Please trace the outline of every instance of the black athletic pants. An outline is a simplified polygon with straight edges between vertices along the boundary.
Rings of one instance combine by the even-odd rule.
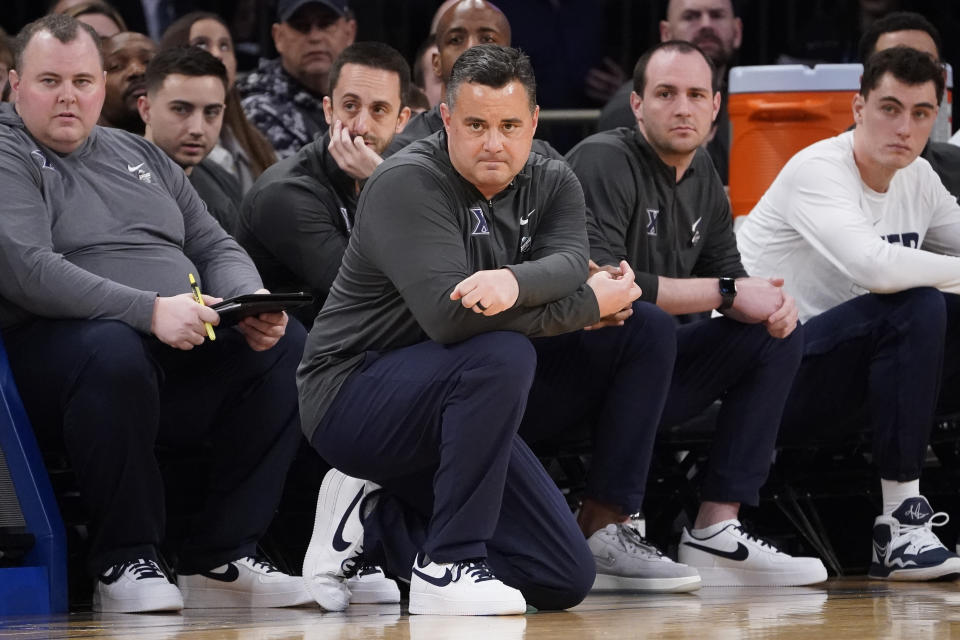
[[[533,341],[538,351],[537,373],[520,433],[530,443],[588,422],[594,424],[594,448],[586,495],[599,501],[619,505],[627,515],[641,509],[657,428],[677,424],[694,417],[718,399],[723,401],[700,494],[704,500],[758,504],[759,490],[767,478],[784,404],[801,357],[803,339],[801,326],[786,339],[773,339],[762,325],[748,325],[725,318],[710,319],[682,325],[654,305],[637,302],[626,325]]]
[[[892,294],[866,294],[840,304],[805,323],[805,352],[785,413],[780,440],[785,444],[798,444],[821,438],[829,439],[861,426],[863,413],[873,432],[873,456],[883,479],[905,481],[919,478],[935,413],[960,411],[960,297],[930,288],[915,288]]]
[[[249,348],[240,333],[232,329],[217,330],[217,339],[188,351],[178,351],[117,321],[39,320],[3,333],[15,380],[33,426],[41,442],[63,441],[92,524],[89,569],[96,574],[121,561],[143,557],[154,559],[165,529],[164,487],[154,452],[154,444],[197,451],[207,444],[210,454],[204,462],[209,482],[195,489],[204,495],[202,511],[179,553],[179,569],[186,571],[205,570],[254,552],[277,507],[286,473],[300,437],[295,372],[303,351],[305,330],[293,320],[275,348],[259,353]]]

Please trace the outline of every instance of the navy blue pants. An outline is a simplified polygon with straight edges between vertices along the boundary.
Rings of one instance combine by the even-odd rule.
[[[300,437],[295,371],[303,350],[305,330],[293,320],[277,346],[261,353],[249,349],[239,331],[217,330],[217,340],[188,351],[178,351],[117,321],[37,320],[23,327],[3,331],[9,358],[24,405],[41,442],[64,444],[92,525],[89,568],[95,574],[118,562],[139,557],[156,558],[156,549],[165,534],[165,501],[163,481],[154,452],[154,444],[199,452],[201,443],[209,446],[207,486],[196,489],[204,494],[203,508],[179,552],[179,568],[188,571],[206,570],[242,556],[253,554],[278,505],[286,473]]]
[[[566,502],[536,457],[517,433],[536,367],[536,353],[529,339],[513,332],[490,332],[447,346],[430,341],[384,353],[368,353],[364,364],[350,375],[312,436],[312,444],[326,461],[348,475],[375,481],[384,488],[380,501],[364,523],[366,556],[402,578],[409,579],[415,555],[421,550],[438,563],[485,556],[499,578],[522,592],[529,603],[540,609],[561,609],[577,605],[590,589],[596,572],[593,558]]]
[[[781,431],[783,444],[798,444],[822,438],[832,438],[867,424],[873,429],[873,456],[883,479],[905,481],[919,478],[935,413],[960,410],[960,296],[944,294],[933,288],[916,288],[893,294],[866,294],[845,302],[809,320],[805,325],[805,353],[788,402]]]
[[[627,515],[641,509],[657,429],[691,419],[719,399],[723,400],[701,493],[703,500],[756,503],[769,469],[786,398],[801,357],[803,340],[801,327],[785,340],[773,339],[762,325],[748,325],[721,317],[678,326],[673,317],[652,304],[637,302],[624,326],[534,340],[538,357],[537,372],[520,432],[530,443],[593,422],[594,448],[586,495],[599,501],[620,506]]]

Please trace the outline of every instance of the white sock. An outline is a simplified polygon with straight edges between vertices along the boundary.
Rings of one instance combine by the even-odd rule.
[[[881,485],[883,504],[883,515],[888,516],[907,499],[920,496],[919,483],[919,479],[903,482],[881,479]]]
[[[690,533],[695,537],[703,539],[704,538],[714,535],[730,524],[738,521],[734,519],[729,519],[698,529],[691,529]]]

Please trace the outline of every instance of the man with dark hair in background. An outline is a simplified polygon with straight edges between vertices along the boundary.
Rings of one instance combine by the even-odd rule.
[[[584,188],[588,214],[597,227],[591,235],[591,255],[601,267],[617,273],[616,264],[625,259],[635,270],[645,300],[674,315],[719,311],[726,317],[685,324],[676,328],[677,357],[663,415],[637,415],[637,428],[646,431],[651,450],[658,427],[683,423],[722,398],[710,459],[701,488],[702,503],[693,526],[682,533],[678,560],[694,567],[705,585],[782,586],[807,584],[826,580],[826,571],[819,559],[788,556],[751,535],[738,521],[740,503],[756,505],[771,463],[783,407],[801,356],[803,340],[793,299],[782,291],[783,280],[748,277],[737,252],[729,201],[702,145],[721,103],[711,58],[687,41],[666,41],[642,55],[635,68],[635,89],[630,98],[636,125],[591,135],[568,154],[568,161]],[[621,575],[616,565],[604,568],[605,545],[591,545],[598,560],[598,587],[613,589],[662,590],[682,580],[692,568],[664,563],[651,545],[634,575]],[[635,464],[646,479],[650,457],[637,456]],[[618,544],[617,536],[607,536],[606,545]]]
[[[182,167],[210,212],[228,233],[235,236],[239,206],[239,182],[218,165],[204,161],[218,140],[223,121],[227,83],[227,72],[223,64],[209,53],[196,47],[180,47],[160,52],[148,65],[145,76],[146,95],[139,97],[139,112],[146,126],[145,138],[156,144],[175,162]]]
[[[410,83],[409,66],[397,51],[382,43],[355,43],[341,52],[331,70],[331,94],[323,99],[326,120],[331,129],[322,137],[307,145],[296,154],[266,171],[243,200],[237,239],[253,258],[267,286],[274,291],[308,291],[316,297],[315,307],[307,308],[300,317],[308,327],[325,300],[337,272],[353,226],[361,185],[382,161],[380,156],[410,116],[401,99]]]
[[[194,298],[188,275],[195,274],[209,305],[226,296],[265,292],[252,261],[207,212],[182,170],[151,142],[122,130],[96,126],[106,90],[98,35],[89,27],[68,16],[52,15],[25,26],[18,37],[12,83],[16,95],[15,108],[0,105],[0,211],[0,257],[6,269],[0,281],[0,325],[14,375],[30,420],[41,439],[62,443],[74,468],[91,527],[88,568],[96,578],[92,608],[105,612],[139,612],[193,607],[286,606],[310,602],[300,579],[284,574],[257,556],[257,543],[272,520],[299,437],[294,371],[302,353],[305,331],[282,313],[266,313],[239,321],[235,330],[204,328],[219,324],[220,315]],[[164,484],[153,449],[156,444],[203,453],[202,506],[177,551],[178,586],[171,584],[158,564],[158,548],[165,534]]]
[[[102,126],[119,128],[140,135],[144,134],[144,124],[138,109],[138,99],[145,94],[144,75],[147,65],[156,53],[157,48],[155,43],[145,35],[133,32],[121,32],[103,41],[104,66],[106,73],[106,95],[99,123]]]
[[[936,513],[920,492],[920,478],[935,412],[960,410],[960,340],[960,205],[920,154],[929,138],[944,90],[944,73],[932,56],[913,48],[899,46],[874,53],[866,62],[859,92],[852,102],[855,129],[804,148],[790,159],[736,233],[746,268],[760,275],[781,275],[796,298],[805,334],[804,356],[784,412],[781,440],[789,443],[846,433],[862,426],[864,413],[873,433],[873,457],[881,478],[882,510],[873,527],[871,578],[895,580],[933,580],[960,575],[960,559],[945,548],[931,528],[946,523],[946,514]]]
[[[237,83],[247,117],[267,137],[280,159],[290,156],[327,129],[321,100],[327,95],[331,68],[335,59],[355,38],[357,26],[345,0],[279,0],[277,7],[277,22],[272,25],[272,37],[280,58],[272,60],[261,59],[258,68]]]
[[[939,30],[921,14],[910,12],[894,12],[874,21],[861,38],[859,49],[860,60],[865,62],[874,52],[897,46],[907,46],[929,54],[936,61],[942,64],[941,49],[942,45]],[[944,142],[928,141],[920,156],[929,162],[949,192],[960,198],[960,147]],[[950,115],[950,113],[938,114],[938,118]]]
[[[737,17],[733,0],[668,0],[665,19],[660,22],[660,41],[680,40],[690,42],[698,46],[711,60],[716,69],[721,100],[720,110],[715,118],[712,130],[705,140],[705,146],[724,185],[728,184],[728,175],[730,144],[729,117],[727,110],[726,78],[731,63],[741,45],[743,28],[741,19]],[[630,94],[633,90],[633,81],[627,81],[605,106],[598,121],[597,130],[603,131],[621,127],[634,127],[635,119],[631,106]]]

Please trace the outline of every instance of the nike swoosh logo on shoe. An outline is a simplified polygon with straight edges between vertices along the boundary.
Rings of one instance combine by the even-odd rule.
[[[110,585],[116,582],[124,573],[120,565],[114,565],[108,573],[99,576],[99,581],[106,585]]]
[[[431,576],[420,571],[414,566],[413,572],[425,581],[437,587],[444,587],[448,585],[452,582],[452,573],[449,568],[445,569],[444,575],[440,577]]]
[[[738,561],[746,560],[749,554],[747,547],[743,543],[737,542],[737,548],[733,551],[725,551],[707,546],[685,541],[684,544],[696,549],[724,558],[731,560]]]
[[[201,572],[199,573],[203,576],[221,582],[231,582],[236,581],[239,577],[239,569],[232,563],[227,563],[227,569],[222,573],[215,573],[211,571]]]
[[[336,529],[332,542],[333,548],[338,552],[344,552],[352,543],[345,541],[342,536],[347,520],[352,512],[363,496],[363,489],[362,487],[356,496],[348,507]]]

